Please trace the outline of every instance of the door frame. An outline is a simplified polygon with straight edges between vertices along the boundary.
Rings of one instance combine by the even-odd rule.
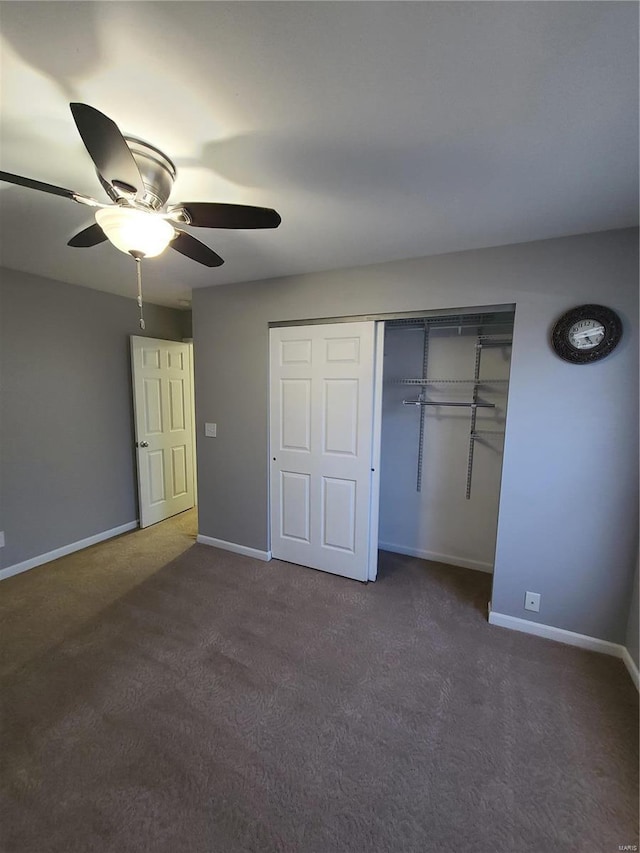
[[[198,491],[197,468],[197,449],[196,444],[197,434],[195,412],[195,376],[194,349],[193,338],[184,338],[182,342],[188,344],[189,349],[190,371],[191,398],[192,408],[192,433],[193,451],[192,453],[193,465],[194,508],[198,506]]]

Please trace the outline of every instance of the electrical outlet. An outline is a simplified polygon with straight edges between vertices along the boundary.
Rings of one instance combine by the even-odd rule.
[[[205,423],[205,437],[217,437],[217,423]]]
[[[539,593],[531,592],[527,591],[525,595],[524,609],[530,611],[539,612],[540,608],[540,599],[541,597]]]

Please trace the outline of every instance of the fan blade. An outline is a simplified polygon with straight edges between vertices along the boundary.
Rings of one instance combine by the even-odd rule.
[[[172,248],[184,255],[208,267],[214,267],[222,265],[224,263],[223,259],[207,246],[205,244],[183,231],[178,231],[178,236],[168,245]]]
[[[274,209],[233,204],[198,202],[192,203],[188,202],[172,206],[171,211],[181,207],[188,216],[189,224],[199,227],[236,229],[252,229],[277,228],[281,221],[280,215]]]
[[[106,183],[131,193],[136,193],[145,188],[136,162],[123,136],[115,123],[97,109],[81,103],[71,103],[70,107],[78,130],[86,148],[99,174]]]
[[[71,190],[65,188],[9,173],[5,172],[0,172],[0,180],[56,195],[65,197],[71,200],[75,200],[75,193]]]
[[[73,247],[91,247],[104,242],[107,238],[102,229],[97,223],[93,224],[78,233],[68,241],[67,245]]]

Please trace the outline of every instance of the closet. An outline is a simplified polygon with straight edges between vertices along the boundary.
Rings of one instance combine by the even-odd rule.
[[[464,312],[424,317],[393,319],[385,321],[382,406],[379,541],[379,548],[455,565],[492,572],[494,560],[514,314],[511,310],[488,313]]]

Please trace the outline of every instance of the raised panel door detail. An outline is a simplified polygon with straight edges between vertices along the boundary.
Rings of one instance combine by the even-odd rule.
[[[324,382],[324,444],[323,449],[325,453],[337,454],[353,456],[357,456],[358,402],[358,396],[359,384],[357,379],[331,379]]]
[[[360,359],[360,339],[356,337],[352,338],[329,338],[325,339],[326,345],[326,361],[330,363],[347,363],[358,364]]]
[[[172,497],[175,498],[187,493],[187,458],[186,447],[185,445],[171,447],[171,453],[172,493]]]
[[[290,450],[306,452],[310,452],[311,430],[311,381],[307,379],[282,379],[281,384],[281,450]]]
[[[172,369],[184,370],[184,353],[179,351],[171,351],[171,349],[168,353],[168,367]]]
[[[143,386],[144,388],[144,415],[145,431],[146,435],[160,433],[163,431],[162,410],[162,387],[160,378],[145,378]]]
[[[280,361],[281,365],[311,364],[312,344],[310,339],[281,341],[281,356]]]
[[[192,507],[194,500],[192,386],[190,349],[187,344],[131,335],[131,357],[134,398],[135,439],[137,443],[136,460],[137,465],[140,525],[144,528]]]
[[[184,381],[181,379],[171,379],[169,382],[169,399],[170,421],[170,431],[185,430],[185,414]]]
[[[310,530],[310,475],[285,471],[281,471],[280,487],[281,505],[280,509],[281,523],[281,536],[304,542],[309,542]]]
[[[339,478],[323,477],[322,482],[323,499],[322,540],[323,546],[353,553],[355,549],[355,527],[356,481]]]
[[[154,505],[166,500],[164,469],[164,454],[163,450],[157,450],[147,452],[147,460],[150,504]]]
[[[370,321],[329,324],[323,323],[271,328],[269,332],[270,402],[270,543],[273,557],[361,581],[367,580],[373,552],[369,542],[374,410],[374,374],[376,348],[375,323]]]
[[[142,348],[142,366],[145,368],[152,368],[159,369],[161,366],[161,353],[159,349]]]

